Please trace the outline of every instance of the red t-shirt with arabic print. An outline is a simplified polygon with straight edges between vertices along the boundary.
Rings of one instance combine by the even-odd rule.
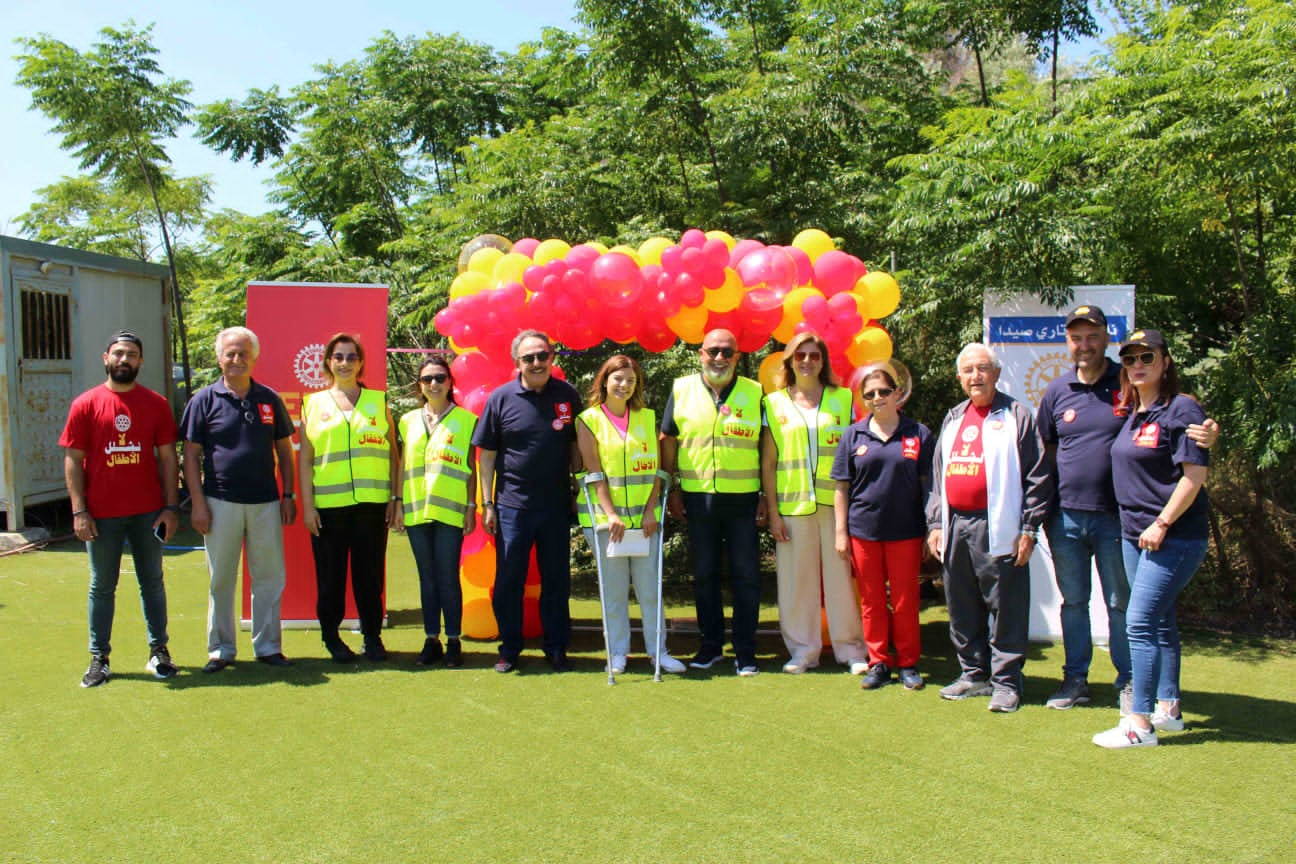
[[[989,412],[991,406],[979,407],[970,404],[966,411],[954,445],[945,466],[945,496],[950,509],[966,512],[984,511],[987,507],[987,489],[981,432],[983,423]]]
[[[82,393],[73,402],[58,446],[84,451],[86,505],[94,519],[113,518],[158,511],[165,505],[155,448],[175,445],[177,431],[168,402],[158,393],[142,386],[116,393],[105,384]]]

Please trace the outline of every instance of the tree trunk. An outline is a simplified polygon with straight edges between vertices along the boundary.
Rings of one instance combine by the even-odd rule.
[[[983,107],[989,107],[990,103],[983,64],[981,52],[979,47],[974,47],[974,54],[978,76],[982,103]]]
[[[175,314],[181,349],[186,402],[192,395],[190,366],[187,342],[187,331],[184,320],[182,302],[174,256],[166,220],[160,202],[155,185],[142,156],[137,149],[135,154],[151,196],[158,219],[167,259],[171,282],[173,310]]]
[[[1052,62],[1051,77],[1052,85],[1051,108],[1051,116],[1055,117],[1057,113],[1058,66],[1059,34],[1059,28],[1055,27],[1052,34]]]

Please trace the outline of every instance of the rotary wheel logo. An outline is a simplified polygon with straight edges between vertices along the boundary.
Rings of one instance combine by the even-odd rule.
[[[1041,355],[1030,368],[1025,377],[1025,399],[1032,404],[1038,405],[1042,398],[1049,383],[1069,370],[1073,364],[1069,356],[1064,352],[1055,352]]]
[[[307,388],[313,390],[324,389],[328,384],[327,379],[322,375],[323,353],[325,346],[321,343],[314,343],[305,346],[298,352],[293,362],[293,372],[296,378]]]
[[[118,433],[126,433],[130,429],[132,424],[130,416],[125,414],[117,414],[114,419],[114,427]]]

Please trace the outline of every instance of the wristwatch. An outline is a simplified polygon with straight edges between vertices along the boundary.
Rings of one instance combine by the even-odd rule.
[[[286,492],[281,495],[282,500],[293,500],[295,497],[295,493],[291,492]]]

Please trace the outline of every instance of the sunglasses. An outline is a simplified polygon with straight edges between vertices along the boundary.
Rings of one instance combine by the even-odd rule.
[[[721,356],[725,359],[730,359],[734,357],[736,352],[734,348],[728,347],[712,347],[703,349],[704,353],[713,360]]]
[[[1145,366],[1153,365],[1156,360],[1156,353],[1149,351],[1136,354],[1127,354],[1121,356],[1121,362],[1126,367],[1132,367],[1138,363]]]
[[[440,384],[446,382],[450,376],[444,373],[433,373],[420,376],[419,381],[424,384]]]
[[[239,405],[243,418],[246,424],[257,424],[257,417],[253,410],[250,402],[246,399],[241,399]]]
[[[796,362],[801,362],[820,361],[822,358],[822,354],[817,351],[794,351],[794,358]]]
[[[870,401],[888,397],[895,392],[895,388],[879,388],[867,391],[861,394],[863,399]]]
[[[548,361],[553,353],[549,351],[541,351],[533,353],[520,355],[518,359],[523,363],[529,365],[537,363],[544,363]]]
[[[332,360],[339,363],[343,362],[352,363],[358,362],[360,358],[357,353],[346,353],[336,352],[332,354]]]

